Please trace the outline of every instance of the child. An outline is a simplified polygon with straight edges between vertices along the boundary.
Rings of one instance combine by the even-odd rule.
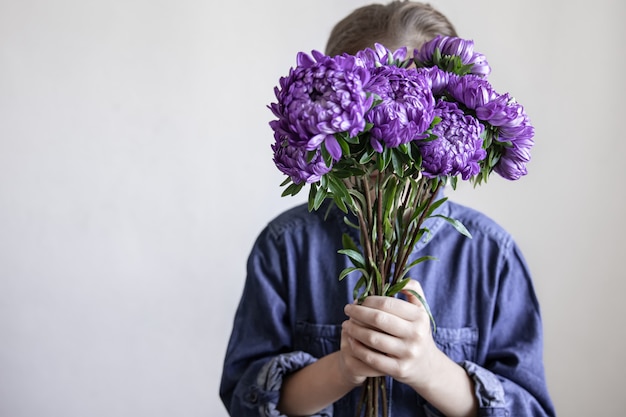
[[[445,215],[462,221],[474,238],[468,239],[437,218],[426,220],[431,239],[420,241],[414,249],[413,259],[429,254],[441,260],[422,263],[411,271],[417,277],[407,286],[427,299],[438,326],[433,334],[427,312],[416,297],[407,293],[401,298],[370,296],[360,306],[352,302],[355,275],[338,282],[339,273],[350,264],[348,259],[336,251],[342,247],[342,233],[356,233],[343,222],[344,213],[333,207],[327,217],[325,208],[310,213],[306,205],[293,208],[271,221],[258,237],[248,259],[247,278],[226,355],[220,393],[231,416],[318,416],[355,417],[361,385],[367,376],[388,376],[389,416],[550,416],[555,414],[546,388],[542,358],[542,331],[539,309],[525,261],[510,235],[483,214],[448,201],[438,209]],[[392,51],[405,46],[411,51],[437,35],[457,36],[454,27],[443,15],[425,3],[397,1],[384,5],[374,4],[357,9],[337,24],[328,39],[326,54],[355,53],[379,42]]]

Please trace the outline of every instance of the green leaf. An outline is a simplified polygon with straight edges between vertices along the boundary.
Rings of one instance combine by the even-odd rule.
[[[365,276],[366,272],[364,269],[353,267],[348,267],[348,268],[343,269],[339,276],[339,281],[343,280],[346,276],[355,271],[361,271]]]
[[[321,205],[327,196],[327,190],[324,188],[319,188],[314,196],[313,205],[314,210],[318,210]]]
[[[435,260],[438,258],[431,256],[423,256],[417,259],[412,262],[407,266],[405,268],[407,271],[416,265],[422,262],[430,260]]]
[[[375,274],[376,281],[377,285],[377,289],[378,288],[382,290],[383,283],[382,278],[382,276],[379,269],[377,265],[373,263],[370,264]]]
[[[433,121],[431,123],[431,128],[435,126],[441,122],[442,120],[443,119],[439,116],[435,116],[433,119]]]
[[[449,199],[446,197],[444,197],[432,203],[429,208],[426,214],[426,217],[431,217],[432,213],[438,208],[446,201]]]
[[[352,197],[359,201],[360,207],[364,207],[366,203],[365,198],[365,196],[360,192],[354,189],[352,189],[348,190],[348,191],[351,197]]]
[[[342,154],[345,158],[350,156],[350,148],[348,142],[341,135],[337,134],[336,133],[335,137],[342,150]]]
[[[382,153],[378,155],[377,162],[377,167],[380,172],[384,171],[387,167],[391,161],[391,149],[387,147],[384,147]]]
[[[470,233],[464,225],[459,221],[443,215],[439,214],[435,215],[431,217],[438,217],[443,219],[449,223],[460,233],[465,236],[469,238],[473,238],[472,237]]]
[[[385,249],[387,249],[391,244],[392,240],[394,236],[394,229],[390,218],[389,220],[389,216],[385,216],[383,228],[384,239],[385,245]]]
[[[339,197],[335,195],[333,195],[333,199],[336,205],[342,212],[347,214],[348,212],[348,210],[345,202]]]
[[[361,177],[365,176],[367,173],[367,167],[359,164],[357,160],[358,156],[354,154],[354,156],[348,159],[342,159],[333,167],[333,171],[338,171],[342,172],[350,173],[349,177]],[[343,175],[336,175],[336,178],[342,180],[348,177]],[[347,182],[350,184],[355,184],[354,178]]]
[[[464,75],[469,73],[474,65],[473,63],[469,63],[471,64],[462,65],[460,66],[459,71],[459,75]]]
[[[431,239],[432,234],[430,230],[430,229],[424,227],[419,230],[419,235],[418,233],[419,238],[414,242],[417,243],[422,237],[422,236],[426,235],[426,236],[425,240],[427,241]]]
[[[319,186],[325,188],[329,187],[328,186],[328,175],[323,175],[320,180],[319,182]]]
[[[354,265],[355,266],[359,268],[365,268],[366,262],[364,257],[362,253],[361,254],[358,250],[348,249],[342,249],[338,251],[338,253],[346,255],[351,260]]]
[[[308,208],[309,212],[313,211],[314,209],[314,204],[316,193],[317,195],[318,185],[316,184],[311,184],[310,191],[309,189],[308,204]]]
[[[359,296],[359,301],[360,303],[370,294],[373,281],[370,276],[369,278],[366,278],[366,283],[365,287],[364,292],[360,298]]]
[[[358,304],[362,304],[363,300],[368,296],[371,288],[372,280],[367,277],[362,275],[359,280],[355,286],[353,290],[353,297],[357,302]]]
[[[397,279],[401,280],[405,278],[405,277],[410,271],[413,267],[422,262],[430,260],[437,260],[437,258],[432,256],[424,256],[412,262],[407,266],[406,265],[404,269]]]
[[[394,172],[399,176],[402,177],[404,176],[404,164],[400,156],[395,151],[391,151],[391,160]]]
[[[375,150],[371,149],[366,149],[366,150],[360,158],[359,160],[359,164],[363,165],[366,164],[371,161],[375,154],[376,153]]]
[[[391,296],[393,296],[399,292],[404,289],[404,288],[408,283],[412,279],[408,278],[402,280],[391,286],[390,286],[384,295]]]
[[[297,194],[303,187],[304,185],[304,181],[303,183],[297,184],[293,183],[286,188],[281,195],[283,197],[290,195],[293,196]]]
[[[358,230],[359,229],[359,225],[350,221],[348,218],[349,217],[344,216],[344,223],[350,227]]]
[[[326,166],[329,167],[332,165],[333,158],[332,157],[328,151],[325,145],[325,143],[322,143],[321,148],[321,154]]]
[[[330,213],[332,209],[332,205],[330,204],[328,204],[324,213],[324,221],[326,221],[327,220]]]
[[[359,279],[355,285],[353,289],[353,299],[357,299],[359,293],[361,289],[367,282],[367,281],[366,277],[362,275]]]
[[[457,176],[453,176],[455,177],[451,177],[450,180],[451,188],[454,190],[456,190],[458,178]]]
[[[501,155],[500,152],[496,152],[494,149],[493,153],[492,151],[489,156],[488,167],[491,168],[495,167],[499,160]]]
[[[440,49],[438,48],[439,47],[435,48],[432,59],[434,64],[437,65],[441,59],[442,57]]]
[[[493,134],[491,130],[490,129],[486,129],[484,134],[483,147],[484,149],[488,149],[491,145],[492,144]]]
[[[438,178],[434,178],[436,179],[431,180],[431,191],[434,192],[436,191],[439,186],[441,180]]]
[[[410,142],[411,147],[411,151],[410,153],[415,165],[420,167],[422,158],[421,155],[420,150],[417,144],[416,145],[416,141],[411,141],[413,142]]]
[[[421,141],[424,142],[430,142],[438,139],[440,137],[434,134],[430,133],[427,138],[422,139]]]
[[[349,234],[345,233],[342,236],[342,244],[344,249],[348,249],[356,251],[359,251],[359,248]],[[349,222],[345,217],[344,216],[344,222]]]
[[[383,203],[383,209],[384,217],[389,217],[388,214],[393,208],[395,204],[396,195],[398,184],[396,180],[392,177],[390,177],[384,188]]]
[[[340,180],[333,176],[328,176],[328,184],[330,189],[333,194],[339,197],[343,200],[348,200],[351,198],[347,188],[344,182]]]
[[[350,135],[346,133],[343,137],[344,140],[349,143],[355,145],[359,143],[359,137],[357,136],[353,137],[349,136]]]

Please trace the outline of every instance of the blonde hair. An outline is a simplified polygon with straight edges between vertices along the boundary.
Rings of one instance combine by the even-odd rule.
[[[373,47],[374,43],[379,43],[392,50],[407,46],[410,51],[421,46],[425,42],[439,35],[450,36],[458,36],[452,23],[441,13],[428,4],[419,2],[403,0],[397,0],[386,4],[371,4],[356,9],[336,24],[332,30],[326,45],[326,54],[332,56],[344,53],[354,54],[358,51],[369,47]]]

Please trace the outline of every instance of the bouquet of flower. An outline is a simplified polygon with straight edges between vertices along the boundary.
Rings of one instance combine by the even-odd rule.
[[[440,198],[439,190],[447,184],[455,187],[459,177],[476,185],[484,183],[493,171],[512,181],[525,175],[533,142],[534,130],[523,108],[508,93],[498,94],[486,79],[491,70],[484,55],[474,52],[474,42],[458,38],[438,36],[410,56],[406,48],[392,51],[379,44],[352,55],[327,56],[317,51],[297,54],[297,64],[275,89],[276,101],[269,106],[276,118],[269,123],[274,132],[273,158],[278,169],[286,175],[284,196],[297,194],[306,184],[310,185],[308,201],[310,210],[318,210],[326,199],[331,199],[339,209],[354,216],[356,223],[346,218],[346,224],[359,230],[360,242],[355,242],[346,233],[340,252],[348,257],[353,265],[340,273],[339,280],[354,272],[360,275],[354,289],[354,298],[360,302],[369,295],[393,296],[404,289],[410,278],[406,275],[413,266],[432,258],[427,256],[408,263],[414,245],[430,232],[423,225],[428,217],[442,217],[461,233],[471,238],[466,228],[456,220],[439,214],[436,210],[447,198]],[[362,403],[367,417],[376,416],[381,405],[385,414],[387,403],[384,378],[368,378],[363,389]],[[421,300],[430,315],[427,303],[419,294],[411,292]]]

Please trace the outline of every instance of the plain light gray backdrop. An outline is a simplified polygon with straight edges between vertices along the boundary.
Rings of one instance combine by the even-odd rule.
[[[294,63],[297,51],[322,50],[332,24],[366,0],[269,1],[125,0],[0,0],[0,417],[95,417],[226,416],[217,394],[223,356],[243,282],[245,258],[258,232],[276,213],[305,199],[280,197],[281,176],[271,162],[268,102],[273,101],[273,87]],[[490,214],[516,237],[531,267],[544,316],[547,379],[560,416],[622,415],[625,405],[625,315],[624,237],[626,233],[624,173],[624,4],[623,0],[572,1],[441,0],[432,2],[451,18],[463,37],[474,39],[493,67],[492,82],[499,91],[509,91],[525,105],[538,133],[529,175],[516,183],[495,179],[477,190],[464,186],[451,197]]]

